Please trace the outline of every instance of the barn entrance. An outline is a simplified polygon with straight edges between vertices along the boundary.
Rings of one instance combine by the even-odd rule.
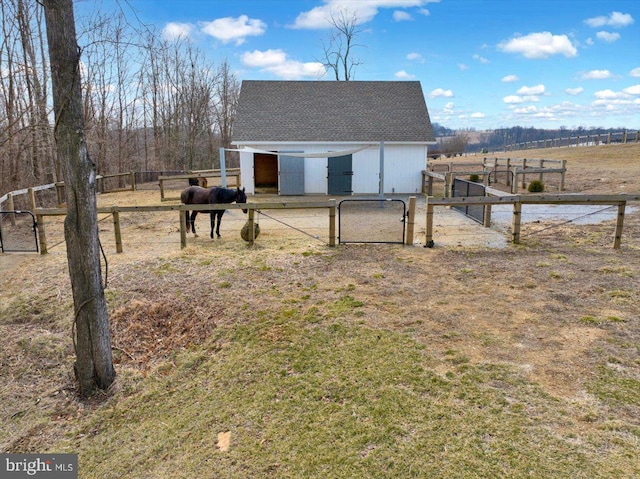
[[[254,177],[256,193],[278,193],[278,158],[276,154],[258,153],[254,153]]]
[[[328,188],[327,193],[330,195],[335,195],[340,196],[351,195],[353,191],[352,181],[353,177],[352,156],[351,154],[347,155],[328,158]]]

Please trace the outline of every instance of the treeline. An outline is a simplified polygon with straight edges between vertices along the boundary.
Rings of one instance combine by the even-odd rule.
[[[143,26],[132,26],[122,14],[107,16],[99,12],[84,18],[77,16],[81,61],[86,138],[91,158],[100,174],[130,171],[155,171],[202,169],[218,167],[219,147],[229,147],[240,85],[225,59],[215,64],[187,40],[164,41],[157,32]],[[0,193],[26,187],[63,180],[54,147],[54,130],[46,31],[42,6],[35,0],[2,0],[0,7],[4,40],[0,44]]]

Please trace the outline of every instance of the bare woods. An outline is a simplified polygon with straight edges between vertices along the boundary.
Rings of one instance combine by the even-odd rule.
[[[125,171],[156,171],[217,168],[219,147],[229,145],[240,84],[224,58],[215,64],[185,38],[166,40],[149,27],[127,20],[123,14],[108,16],[100,12],[85,16],[77,14],[80,64],[87,145],[99,175]],[[0,49],[0,193],[40,184],[63,181],[53,139],[54,119],[43,7],[35,0],[3,0],[0,4],[2,36]]]

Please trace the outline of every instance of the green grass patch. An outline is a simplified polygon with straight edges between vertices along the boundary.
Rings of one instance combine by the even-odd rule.
[[[611,457],[595,454],[571,433],[564,437],[547,426],[564,422],[561,406],[510,368],[489,364],[473,365],[454,349],[445,354],[454,359],[455,372],[442,377],[431,369],[433,365],[424,346],[398,333],[353,325],[343,320],[310,323],[290,308],[275,313],[261,312],[253,322],[217,328],[209,346],[186,351],[148,377],[122,387],[130,395],[117,397],[84,419],[62,442],[50,445],[51,450],[78,452],[82,478],[215,477],[341,478],[456,477],[612,477],[619,466]],[[347,295],[328,307],[352,309],[359,303]],[[218,433],[230,433],[229,451],[218,449]],[[640,464],[625,458],[626,473],[640,473]],[[624,383],[628,395],[633,385]]]

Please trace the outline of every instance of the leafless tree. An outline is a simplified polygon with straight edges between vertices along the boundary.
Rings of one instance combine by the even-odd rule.
[[[348,81],[352,79],[355,68],[362,64],[361,62],[353,57],[354,48],[363,46],[355,43],[358,35],[364,31],[364,28],[359,26],[357,15],[341,9],[336,13],[331,14],[330,22],[333,27],[333,31],[330,35],[328,44],[323,42],[323,58],[322,62],[326,69],[332,71],[337,81],[343,80]]]
[[[101,274],[96,201],[96,169],[89,156],[84,131],[83,108],[80,69],[80,53],[77,43],[72,0],[43,0],[46,23],[55,117],[55,127],[54,131],[57,154],[61,165],[66,188],[67,215],[65,221],[65,234],[69,270],[73,295],[76,357],[75,370],[82,396],[92,395],[97,388],[106,389],[113,383],[116,374],[113,364],[110,340],[109,321]]]

